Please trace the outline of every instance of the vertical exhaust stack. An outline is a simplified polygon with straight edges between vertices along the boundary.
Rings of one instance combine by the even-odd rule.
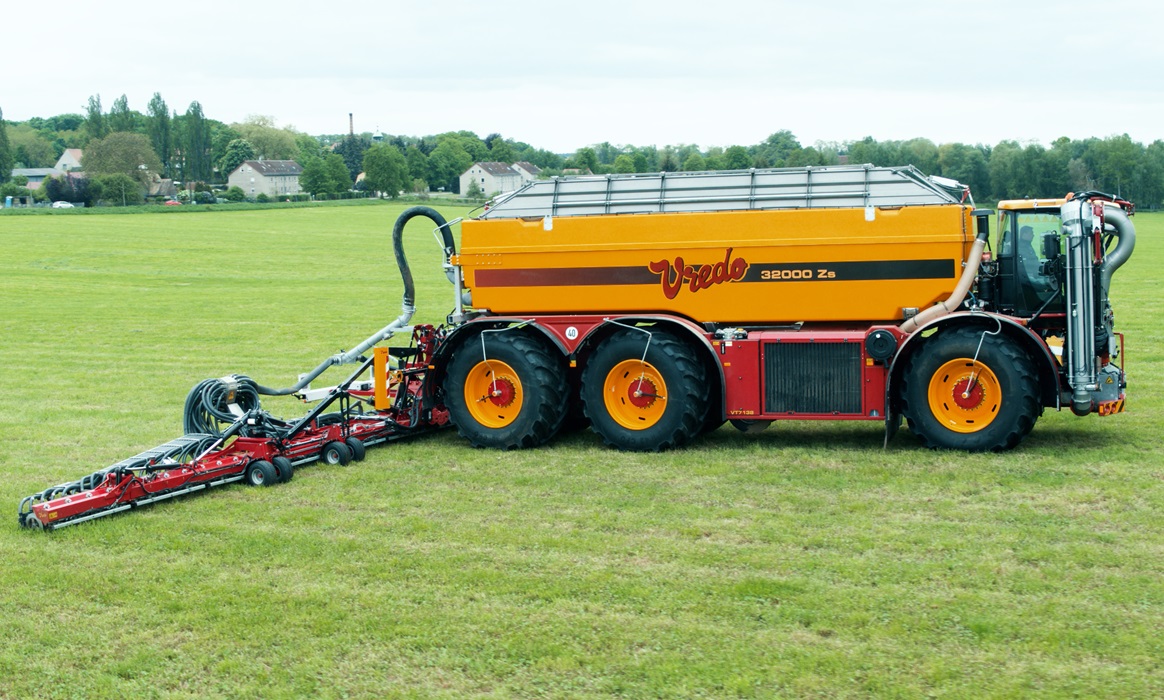
[[[1093,266],[1095,233],[1103,231],[1102,204],[1097,208],[1088,199],[1072,199],[1061,207],[1061,216],[1064,236],[1067,242],[1066,270],[1067,274],[1067,334],[1068,357],[1067,378],[1072,391],[1072,412],[1079,416],[1090,414],[1092,407],[1092,393],[1099,390],[1096,361],[1095,333],[1096,305],[1093,282],[1094,276]]]

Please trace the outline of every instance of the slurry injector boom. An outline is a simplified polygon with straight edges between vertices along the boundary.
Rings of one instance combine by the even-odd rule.
[[[296,467],[318,460],[334,465],[363,460],[367,447],[448,425],[450,415],[424,379],[447,331],[430,325],[409,325],[415,305],[413,279],[401,244],[404,225],[416,215],[433,219],[447,259],[455,252],[450,226],[438,212],[426,207],[414,207],[399,217],[393,232],[394,251],[405,285],[402,315],[352,350],[330,357],[290,387],[273,390],[239,374],[204,381],[193,387],[186,400],[184,414],[185,435],[73,481],[48,488],[21,500],[18,510],[19,524],[28,529],[50,530],[76,524],[208,488],[240,481],[259,487],[290,481]],[[261,408],[260,396],[294,395],[316,406],[298,420],[281,420]],[[325,389],[310,389],[308,384],[332,366],[357,363],[358,367],[339,384]],[[390,348],[376,345],[406,330],[411,336],[410,346]]]

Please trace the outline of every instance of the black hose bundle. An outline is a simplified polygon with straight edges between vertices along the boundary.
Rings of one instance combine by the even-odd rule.
[[[240,375],[233,375],[229,378],[204,380],[191,389],[187,397],[184,410],[184,430],[186,434],[201,433],[220,437],[224,429],[238,420],[240,416],[230,411],[230,404],[236,404],[245,414],[260,408],[259,392],[255,383],[248,377]]]

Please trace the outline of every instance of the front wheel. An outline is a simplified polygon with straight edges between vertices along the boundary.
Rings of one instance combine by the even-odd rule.
[[[1001,334],[988,334],[979,329],[964,328],[941,332],[928,340],[911,358],[905,371],[902,393],[904,414],[911,430],[926,447],[975,452],[1000,451],[1014,448],[1033,427],[1041,411],[1035,368],[1027,354]]]
[[[608,445],[627,451],[659,451],[684,444],[699,434],[707,422],[709,403],[709,389],[705,370],[689,346],[668,332],[627,330],[615,334],[603,342],[586,362],[582,383],[582,399],[593,428]]]
[[[541,342],[517,329],[495,332],[485,331],[483,335],[469,339],[457,348],[448,366],[444,389],[451,419],[460,434],[475,446],[505,449],[532,447],[545,443],[559,431],[567,414],[568,389],[564,358]]]

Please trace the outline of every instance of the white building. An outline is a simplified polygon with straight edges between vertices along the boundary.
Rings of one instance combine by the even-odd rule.
[[[228,186],[239,186],[248,198],[256,198],[260,193],[273,197],[298,194],[303,192],[298,181],[303,169],[297,162],[288,160],[247,160],[228,175]]]
[[[482,193],[487,196],[516,190],[526,183],[535,179],[540,170],[531,164],[523,162],[511,166],[501,162],[479,162],[473,164],[467,171],[460,176],[460,194],[466,195],[472,182],[476,182]]]
[[[54,167],[55,169],[66,172],[81,170],[81,161],[83,154],[82,149],[66,149],[59,158]]]
[[[523,161],[513,164],[512,168],[522,176],[523,185],[524,184],[537,179],[541,171],[538,167],[528,162]]]

